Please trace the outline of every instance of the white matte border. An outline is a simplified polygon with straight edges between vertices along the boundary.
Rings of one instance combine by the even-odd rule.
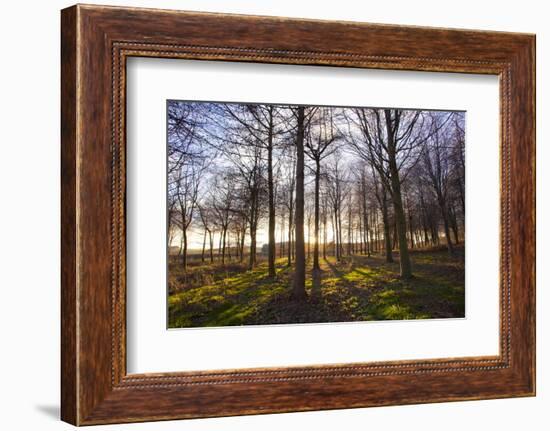
[[[127,67],[127,371],[134,373],[323,364],[471,356],[497,355],[499,351],[499,90],[498,76],[373,70],[347,68],[298,66],[142,58],[129,58]],[[459,110],[466,110],[466,319],[455,319],[257,326],[166,330],[166,103],[167,99],[357,106],[369,106]]]

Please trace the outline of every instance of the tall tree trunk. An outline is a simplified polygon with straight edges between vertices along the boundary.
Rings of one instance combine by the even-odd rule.
[[[249,266],[248,264],[249,269],[253,269],[255,267],[256,261],[256,230],[254,224],[254,222],[250,222],[250,239],[249,262]]]
[[[320,197],[320,161],[318,158],[316,161],[315,182],[314,213],[314,247],[313,266],[313,270],[320,270],[319,259],[319,243],[320,205],[319,201]]]
[[[292,236],[292,261],[295,261],[296,254],[295,239],[295,228],[293,225]]]
[[[241,230],[239,229],[236,230],[235,247],[235,255],[236,259],[240,260],[240,246],[241,234]]]
[[[302,300],[306,298],[307,294],[305,288],[305,255],[304,232],[304,124],[305,120],[304,107],[297,107],[297,126],[296,149],[297,153],[296,174],[296,257],[294,281],[292,295],[294,299]]]
[[[453,254],[454,250],[450,234],[449,215],[446,205],[444,196],[438,195],[438,201],[442,217],[444,224],[444,229],[447,247],[449,254]]]
[[[431,230],[432,244],[436,246],[438,246],[440,243],[439,233],[437,223],[433,214],[432,213],[431,224]]]
[[[464,181],[462,177],[462,174],[459,174],[458,179],[457,178],[458,184],[459,198],[461,206],[462,215],[465,216],[465,200]],[[462,172],[464,172],[464,167],[462,167]]]
[[[210,251],[210,263],[212,263],[214,262],[213,251],[213,245],[214,241],[213,240],[212,231],[210,230],[208,231],[209,235]]]
[[[310,257],[311,253],[311,231],[310,226],[311,218],[309,215],[307,218],[307,232],[308,230],[307,239],[307,261],[309,262]]]
[[[268,238],[268,269],[269,277],[273,277],[276,275],[275,264],[275,207],[274,196],[273,173],[273,111],[271,106],[269,113],[268,148],[267,146],[268,158],[268,199],[269,203]]]
[[[406,221],[400,193],[396,193],[393,200],[394,202],[394,210],[395,214],[400,258],[400,276],[404,279],[408,279],[412,277],[412,268],[407,244],[406,231]]]
[[[456,213],[456,212],[451,204],[449,207],[449,214],[451,226],[453,233],[454,238],[455,240],[455,244],[458,245],[459,243],[459,236],[458,223]]]
[[[390,226],[388,210],[387,201],[385,194],[382,197],[382,217],[384,233],[385,255],[385,259],[388,264],[394,262],[393,258],[390,231]]]
[[[282,259],[285,254],[285,237],[284,239],[285,233],[285,222],[286,218],[284,212],[284,207],[281,216],[280,241],[279,254],[279,258],[281,258]]]
[[[392,198],[394,206],[394,213],[396,222],[400,259],[400,276],[404,279],[408,279],[412,277],[412,269],[407,242],[406,221],[402,199],[401,186],[395,153],[395,149],[396,145],[393,127],[392,128],[390,110],[385,110],[387,136],[388,142],[388,162],[390,173],[390,177],[392,193]]]
[[[398,245],[397,225],[395,218],[393,223],[392,242],[392,249],[394,249],[399,246]]]
[[[244,228],[241,236],[240,243],[240,262],[242,263],[244,260],[244,245],[246,233],[246,228]]]
[[[413,217],[410,212],[410,209],[408,209],[409,229],[409,233],[411,249],[415,248],[414,247],[414,234],[413,221]]]
[[[337,210],[337,234],[339,239],[338,242],[339,246],[339,250],[338,254],[340,258],[343,256],[343,252],[342,233],[342,228],[341,209],[340,205],[339,203]]]
[[[222,238],[222,265],[226,264],[225,263],[226,244],[226,241],[227,227],[223,227]]]
[[[424,240],[423,240],[425,248],[428,245],[429,240],[428,235],[428,228],[427,211],[422,191],[421,187],[419,188],[420,194],[420,201],[422,216],[422,225],[424,236]]]
[[[365,193],[362,200],[363,204],[363,231],[365,247],[365,251],[367,255],[367,257],[370,257],[370,242],[369,244],[370,237],[369,233],[370,231],[369,220],[367,208],[366,197],[366,193]]]
[[[374,211],[374,230],[375,240],[374,242],[375,246],[375,250],[373,250],[377,253],[379,253],[380,247],[380,239],[379,224],[379,220],[378,213]]]
[[[338,232],[337,223],[337,211],[335,207],[333,210],[333,217],[334,215],[332,222],[333,235],[334,251],[334,255],[338,261],[339,259],[340,261],[339,252]]]
[[[229,262],[231,262],[232,258],[231,253],[231,234],[232,233],[228,232],[227,237],[227,253]]]
[[[351,206],[349,202],[348,205],[348,228],[347,237],[348,241],[347,250],[348,256],[351,256],[353,252],[353,248],[352,223],[352,215]]]
[[[187,231],[186,227],[182,230],[183,242],[183,252],[182,256],[183,270],[186,271],[187,269],[187,252],[188,246],[187,235]]]
[[[293,193],[291,193],[290,196],[290,205],[289,210],[288,229],[288,266],[289,268],[292,264],[292,249],[293,251],[292,242],[292,236],[293,216],[294,218],[292,201],[293,199]]]
[[[249,266],[248,264],[249,269],[253,269],[256,264],[256,243],[257,225],[258,207],[257,209],[258,201],[257,192],[253,191],[251,198],[250,219],[249,223],[250,231],[250,247]]]
[[[423,243],[424,247],[427,247],[429,242],[428,229],[427,224],[425,218],[423,218]]]
[[[357,221],[357,225],[356,240],[359,254],[362,255],[366,254],[366,248],[364,240],[365,236],[364,231],[363,218],[361,212],[358,215]]]
[[[201,258],[202,263],[206,262],[205,261],[205,255],[206,243],[207,233],[207,229],[205,228],[204,232],[202,249]]]
[[[323,259],[327,260],[326,259],[326,255],[327,239],[327,223],[326,208],[324,209],[323,226]]]

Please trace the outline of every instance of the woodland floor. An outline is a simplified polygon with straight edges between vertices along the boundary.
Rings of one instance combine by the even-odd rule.
[[[454,256],[449,256],[446,250],[425,250],[411,251],[414,277],[407,281],[399,279],[399,253],[394,253],[395,263],[385,263],[383,256],[377,255],[370,256],[354,255],[337,262],[334,257],[320,258],[322,273],[313,279],[311,273],[311,260],[308,261],[306,284],[308,298],[304,301],[293,301],[290,296],[294,269],[287,267],[285,258],[276,260],[277,276],[271,280],[267,275],[267,262],[263,261],[254,270],[246,271],[246,265],[235,263],[225,265],[191,262],[185,275],[175,255],[170,261],[169,274],[169,328],[245,325],[393,320],[464,317],[465,313],[464,268],[464,248],[456,248]]]

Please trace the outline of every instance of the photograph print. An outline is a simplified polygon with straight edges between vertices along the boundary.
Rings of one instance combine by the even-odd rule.
[[[428,319],[465,318],[465,112],[377,107],[350,107],[209,102],[167,100],[167,288],[168,328],[178,328]]]

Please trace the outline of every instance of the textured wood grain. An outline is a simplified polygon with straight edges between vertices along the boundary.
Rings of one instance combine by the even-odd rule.
[[[61,174],[61,253],[62,257],[61,276],[62,289],[61,294],[61,311],[62,315],[61,338],[61,416],[63,420],[73,423],[77,422],[78,399],[77,390],[77,376],[78,372],[77,355],[77,301],[76,292],[77,284],[76,275],[77,271],[76,266],[76,214],[77,210],[76,197],[76,103],[77,98],[76,67],[77,60],[76,39],[77,30],[76,8],[71,8],[62,15],[61,40]]]
[[[534,53],[535,39],[532,35],[319,21],[92,6],[76,6],[62,11],[62,406],[62,418],[73,425],[370,406],[533,395],[535,386],[535,308]],[[137,56],[276,63],[495,74],[501,77],[501,347],[499,357],[468,358],[284,368],[125,375],[125,134],[126,60],[130,56]]]

